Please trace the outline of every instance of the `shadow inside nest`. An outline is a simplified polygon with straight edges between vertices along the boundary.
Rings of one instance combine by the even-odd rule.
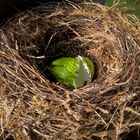
[[[35,43],[30,42],[34,45],[30,45],[30,47],[26,46],[24,49],[24,51],[23,52],[21,47],[19,50],[19,54],[25,59],[33,66],[44,76],[50,81],[52,82],[56,82],[55,78],[53,76],[50,72],[48,68],[53,61],[60,58],[67,57],[77,57],[78,55],[88,57],[86,53],[87,48],[82,47],[82,43],[78,40],[74,41],[71,41],[76,37],[75,33],[65,27],[65,26],[60,28],[59,26],[59,30],[58,32],[57,29],[58,27],[55,27],[51,26],[51,27],[46,33],[43,40],[40,41],[42,42],[36,40]],[[94,81],[97,78],[98,74],[98,62],[97,60],[94,56],[89,59],[94,63],[95,67],[95,74],[93,78]],[[54,30],[55,32],[52,31]],[[43,46],[42,44],[43,42]]]

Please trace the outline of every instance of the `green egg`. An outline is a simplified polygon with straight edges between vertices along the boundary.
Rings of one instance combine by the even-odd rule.
[[[93,63],[89,58],[80,56],[78,55],[76,58],[72,57],[66,57],[60,58],[58,59],[53,61],[49,67],[50,72],[51,72],[58,82],[69,87],[74,88],[79,88],[85,85],[85,83],[91,83],[95,72],[94,64]]]

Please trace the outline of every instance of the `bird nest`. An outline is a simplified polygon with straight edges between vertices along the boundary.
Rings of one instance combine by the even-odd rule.
[[[96,140],[114,140],[123,139],[132,131],[138,131],[140,124],[140,26],[136,24],[132,24],[125,15],[118,11],[101,5],[89,2],[82,3],[78,5],[70,2],[64,2],[60,3],[48,3],[17,15],[11,19],[1,27],[0,34],[0,121],[1,139],[10,138],[16,140],[48,140],[52,139],[71,140]],[[58,58],[70,56],[75,57],[78,55],[85,56],[91,59],[95,65],[95,74],[92,83],[78,89],[72,90],[55,82],[48,71],[48,67],[52,61]]]

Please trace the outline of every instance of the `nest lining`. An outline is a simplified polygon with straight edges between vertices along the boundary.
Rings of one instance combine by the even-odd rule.
[[[0,33],[1,37],[0,40],[1,44],[0,51],[0,72],[1,76],[0,83],[1,92],[0,100],[1,104],[0,115],[2,122],[1,137],[5,137],[4,132],[6,131],[16,139],[34,139],[34,135],[38,139],[96,139],[117,139],[121,138],[129,132],[139,126],[140,106],[139,100],[140,86],[140,77],[139,73],[140,57],[140,33],[139,26],[136,27],[129,23],[126,17],[120,13],[100,5],[92,3],[83,3],[78,5],[71,3],[65,2],[63,3],[49,3],[17,15],[3,26]],[[65,87],[57,84],[53,82],[47,69],[48,65],[54,60],[61,57],[70,56],[74,57],[78,55],[89,57],[96,65],[96,76],[93,83],[76,90],[72,91]]]

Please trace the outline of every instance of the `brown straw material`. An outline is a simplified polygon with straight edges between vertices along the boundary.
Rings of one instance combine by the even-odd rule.
[[[12,136],[16,140],[83,140],[116,140],[121,139],[132,131],[140,127],[140,26],[135,24],[130,23],[127,17],[119,12],[101,5],[89,2],[85,2],[80,4],[75,4],[71,2],[64,2],[60,3],[49,3],[19,14],[14,17],[1,27],[0,32],[0,130],[2,139]],[[68,56],[76,56],[78,55],[89,57],[96,64],[96,74],[92,83],[79,89],[72,90],[62,85],[55,83],[47,69],[49,64],[57,58]]]

